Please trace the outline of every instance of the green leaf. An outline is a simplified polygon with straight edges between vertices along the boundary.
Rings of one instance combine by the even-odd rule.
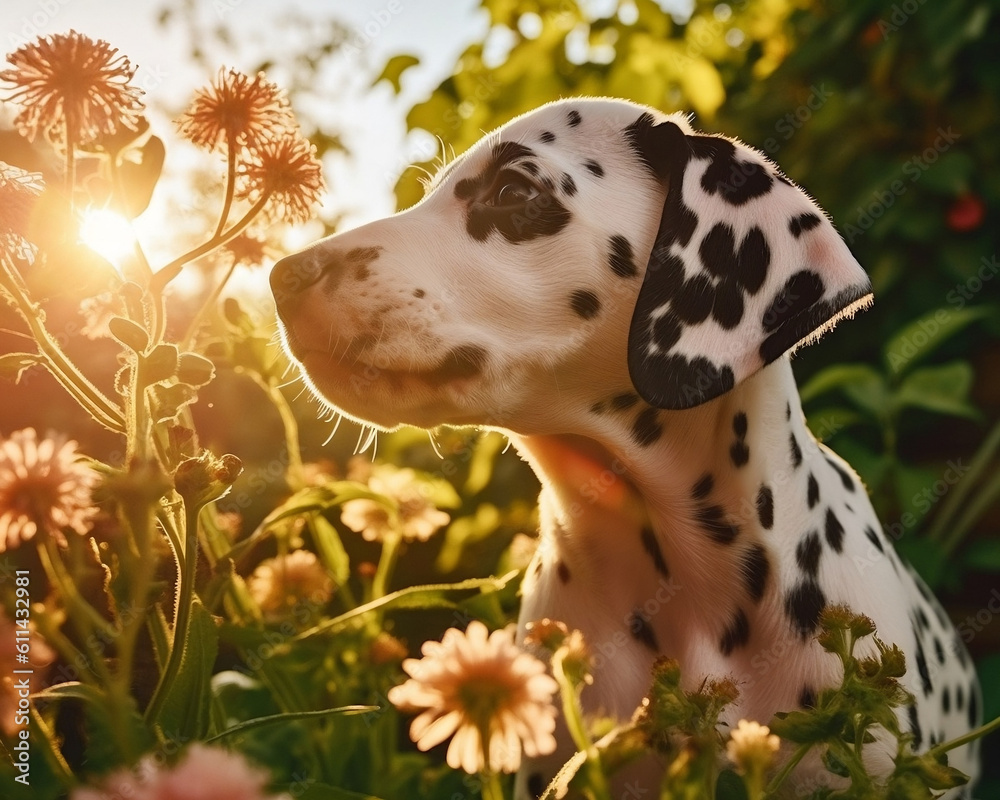
[[[507,446],[508,442],[507,437],[497,432],[490,432],[480,437],[474,445],[474,451],[470,463],[468,475],[463,490],[466,495],[472,496],[483,490],[489,483],[492,477],[494,464],[497,457]]]
[[[390,610],[443,608],[453,609],[458,607],[458,595],[493,592],[501,590],[512,580],[519,576],[517,570],[500,577],[478,578],[450,584],[436,584],[408,587],[389,594],[322,623],[293,637],[290,642],[303,640],[319,634],[336,632],[361,623],[366,615],[378,609]]]
[[[169,691],[159,718],[159,722],[164,733],[168,738],[184,741],[204,737],[209,728],[212,674],[218,650],[218,631],[212,616],[199,601],[192,604],[187,642],[173,644],[184,647],[183,659],[175,680]]]
[[[732,770],[726,769],[719,774],[716,786],[715,800],[747,800],[748,797],[746,787],[742,779]]]
[[[335,526],[321,514],[314,514],[310,518],[314,544],[319,552],[323,562],[337,584],[342,586],[350,578],[350,559]]]
[[[294,796],[302,800],[381,800],[376,796],[368,793],[356,792],[326,784],[311,783],[305,791],[301,791],[301,784],[296,783],[287,786],[288,792],[294,792]]]
[[[442,573],[450,572],[457,567],[464,549],[467,545],[483,540],[495,532],[501,521],[500,511],[495,505],[485,503],[478,506],[474,515],[460,518],[453,521],[447,530],[443,546],[437,558],[436,567]]]
[[[1000,539],[983,539],[972,542],[964,550],[962,558],[964,566],[969,569],[990,572],[1000,572]]]
[[[869,417],[861,414],[854,410],[842,407],[826,407],[807,413],[807,424],[810,430],[819,441],[827,441],[837,434],[851,427],[868,422],[875,422]]]
[[[37,354],[25,353],[9,353],[0,356],[0,378],[12,380],[16,383],[21,379],[22,374],[33,366],[44,363],[43,359]]]
[[[964,417],[975,420],[980,418],[980,412],[969,402],[968,396],[974,378],[972,367],[965,361],[955,361],[944,365],[922,368],[909,374],[891,399],[897,408],[912,407],[946,415]]]
[[[378,710],[379,706],[365,705],[353,705],[340,707],[308,711],[288,712],[256,718],[239,723],[215,735],[206,738],[205,742],[211,742],[235,735],[240,735],[250,731],[269,726],[286,724],[302,720],[319,719],[337,715],[350,715],[367,713]]]
[[[408,69],[418,64],[419,59],[411,55],[396,55],[389,59],[379,76],[373,82],[372,87],[383,80],[388,80],[392,86],[395,93],[398,94],[401,92],[401,76]]]
[[[897,332],[886,344],[883,351],[883,359],[890,373],[897,375],[911,368],[918,362],[932,353],[946,340],[976,320],[997,315],[997,307],[993,305],[982,305],[956,309],[948,308],[939,308],[924,315]]]
[[[835,389],[846,389],[850,387],[857,387],[881,396],[885,391],[885,384],[884,379],[878,371],[869,365],[861,363],[850,363],[848,364],[835,364],[820,371],[800,389],[800,396],[803,403],[807,403],[820,396]]]

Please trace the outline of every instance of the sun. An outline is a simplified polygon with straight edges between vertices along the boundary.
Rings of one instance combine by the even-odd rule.
[[[119,213],[106,209],[97,208],[84,211],[80,227],[79,235],[82,242],[106,259],[120,272],[125,264],[133,257],[136,237],[129,220]]]

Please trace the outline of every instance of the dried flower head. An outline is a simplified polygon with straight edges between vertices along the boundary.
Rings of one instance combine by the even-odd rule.
[[[82,535],[88,532],[90,522],[96,511],[91,502],[91,491],[97,481],[97,474],[90,467],[78,460],[75,441],[69,441],[62,435],[39,441],[33,428],[16,431],[0,445],[0,553],[30,539],[40,530],[52,537],[64,547],[67,543],[62,530],[69,528]]]
[[[300,605],[319,607],[326,603],[332,595],[334,586],[332,581],[314,553],[307,550],[297,550],[288,554],[265,560],[258,565],[248,582],[249,592],[267,617],[278,617]]]
[[[27,242],[32,214],[43,187],[41,174],[28,172],[0,160],[0,250],[23,258],[28,246]]]
[[[18,102],[22,108],[14,121],[21,133],[33,141],[40,132],[54,144],[64,144],[64,133],[74,144],[86,144],[106,135],[114,134],[124,127],[136,129],[143,106],[140,100],[143,91],[130,83],[135,71],[128,59],[104,40],[97,41],[71,30],[68,34],[53,34],[21,47],[7,57],[12,67],[0,72],[0,79],[15,85],[6,99]]]
[[[404,541],[426,541],[439,529],[450,521],[449,514],[433,506],[422,488],[416,472],[409,468],[399,469],[386,465],[380,465],[371,471],[368,483],[371,490],[388,498],[396,503],[398,511],[395,515],[384,505],[374,500],[364,499],[349,500],[342,505],[341,518],[345,525],[362,535],[367,541],[383,541],[399,527]]]
[[[218,747],[193,744],[174,767],[162,766],[151,755],[142,760],[135,770],[120,770],[104,780],[99,788],[77,788],[71,795],[71,800],[117,800],[121,798],[134,798],[138,800],[291,800],[288,794],[270,795],[265,788],[270,779],[268,773],[250,764],[243,756]]]
[[[447,753],[447,763],[453,768],[472,773],[481,771],[514,772],[520,767],[522,751],[531,758],[552,753],[556,746],[554,735],[556,712],[552,699],[558,687],[554,679],[546,674],[544,662],[515,646],[511,629],[488,632],[484,623],[472,621],[465,632],[453,628],[446,631],[441,642],[425,642],[422,646],[423,659],[406,659],[402,666],[411,679],[389,691],[388,699],[401,710],[422,712],[411,724],[410,737],[424,752],[452,736]]]
[[[300,132],[264,142],[249,152],[239,166],[237,196],[254,204],[266,197],[268,212],[271,218],[293,224],[306,221],[311,217],[313,208],[320,198],[324,186],[321,162],[317,159],[315,148]]]
[[[771,764],[774,756],[780,748],[780,740],[778,736],[770,733],[769,728],[754,721],[744,720],[739,721],[736,729],[732,731],[727,747],[727,754],[741,773],[763,773]]]
[[[260,266],[268,259],[274,258],[276,252],[265,239],[253,234],[245,232],[238,235],[223,245],[223,249],[236,265],[240,264],[251,267]]]
[[[211,85],[197,92],[188,109],[177,121],[179,132],[197,145],[213,151],[221,146],[258,148],[271,139],[284,138],[297,127],[284,93],[261,73],[251,77],[237,70],[223,68]]]

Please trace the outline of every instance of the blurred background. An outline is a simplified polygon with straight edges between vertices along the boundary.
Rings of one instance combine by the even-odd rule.
[[[320,236],[381,217],[420,199],[422,177],[513,116],[555,98],[578,95],[618,95],[668,111],[690,110],[695,127],[735,135],[769,155],[825,208],[874,283],[876,305],[795,358],[795,369],[813,432],[854,465],[868,486],[887,532],[943,600],[983,677],[987,719],[1000,715],[1000,204],[1000,1],[750,0],[735,2],[432,0],[341,2],[234,0],[120,3],[97,0],[5,0],[0,35],[6,53],[40,36],[74,29],[117,46],[136,66],[153,132],[165,142],[164,174],[144,213],[131,224],[147,250],[160,261],[197,243],[211,224],[221,165],[177,138],[172,122],[221,65],[257,71],[288,90],[295,112],[323,158],[327,190],[319,218],[301,228],[267,231],[267,246],[240,267],[227,289],[267,342],[274,332],[266,272],[274,259]],[[255,402],[244,354],[218,351],[219,376],[192,407],[205,446],[239,455],[248,469],[229,501],[254,523],[282,496],[281,424],[271,404]],[[500,443],[486,446],[493,480],[464,483],[463,512],[472,518],[486,505],[499,513],[414,553],[405,581],[487,574],[518,532],[530,531],[535,479]],[[97,381],[109,385],[116,369],[114,342],[88,338],[80,298],[94,294],[121,254],[108,247],[125,219],[95,213],[81,234],[94,254],[74,275],[31,277],[66,348]],[[73,431],[86,452],[112,459],[119,442],[86,418],[38,368],[0,378],[0,432],[31,426]],[[449,459],[466,480],[479,462],[469,455],[476,432],[441,432],[435,448],[425,432],[403,431],[377,440],[378,458],[446,474]],[[339,473],[366,435],[350,422],[335,428],[291,377],[285,390],[301,423],[304,457]],[[12,131],[13,109],[0,105],[0,160],[44,172],[54,167]],[[209,257],[175,291],[202,296],[221,263]],[[985,758],[990,775],[981,797],[1000,796],[1000,748],[995,735]],[[0,312],[0,353],[20,349],[11,316]]]

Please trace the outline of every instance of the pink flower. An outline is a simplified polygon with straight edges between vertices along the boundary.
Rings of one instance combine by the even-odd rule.
[[[111,775],[97,788],[88,787],[76,789],[71,795],[71,800],[290,800],[289,794],[273,795],[264,790],[270,778],[267,772],[248,763],[242,755],[219,748],[196,743],[189,748],[179,762],[172,768],[157,764],[155,758],[147,757],[133,770],[122,770]]]
[[[387,698],[403,711],[423,711],[411,724],[410,736],[420,749],[426,751],[452,737],[447,753],[448,766],[468,772],[514,772],[520,767],[522,751],[531,757],[552,753],[557,745],[553,735],[557,711],[551,700],[558,687],[554,679],[546,674],[544,662],[515,646],[511,629],[488,632],[484,623],[472,621],[465,632],[453,628],[446,631],[441,642],[425,642],[422,647],[423,659],[405,659],[402,667],[412,678],[390,690]]]

